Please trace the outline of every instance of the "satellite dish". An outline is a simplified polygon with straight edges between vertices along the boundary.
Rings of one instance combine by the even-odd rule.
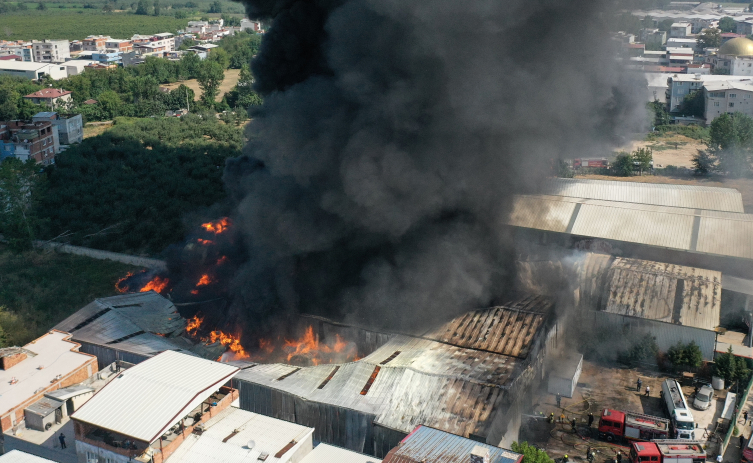
[[[249,440],[247,444],[247,448],[250,450],[254,448],[256,444],[254,440]]]

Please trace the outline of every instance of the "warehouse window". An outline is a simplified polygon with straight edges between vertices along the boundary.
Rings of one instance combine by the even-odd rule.
[[[732,98],[736,98],[736,94],[730,94],[729,97]]]
[[[729,105],[729,107],[734,107],[734,103],[730,102]]]

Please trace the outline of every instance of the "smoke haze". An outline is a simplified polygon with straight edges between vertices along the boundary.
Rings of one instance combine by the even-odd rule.
[[[516,193],[529,192],[550,172],[555,158],[605,156],[609,145],[645,124],[644,86],[620,68],[615,44],[607,36],[602,2],[587,0],[245,0],[248,16],[273,22],[252,65],[265,104],[253,115],[245,156],[227,163],[224,182],[236,207],[233,215],[248,259],[234,279],[232,313],[237,322],[260,328],[278,316],[305,311],[409,331],[500,299],[509,288],[515,269],[511,232],[501,225]]]

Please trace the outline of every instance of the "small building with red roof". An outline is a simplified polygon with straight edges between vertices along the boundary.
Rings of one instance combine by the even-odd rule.
[[[25,99],[31,100],[32,103],[37,104],[45,104],[54,109],[59,106],[68,102],[72,101],[72,92],[61,89],[47,88],[24,96]]]

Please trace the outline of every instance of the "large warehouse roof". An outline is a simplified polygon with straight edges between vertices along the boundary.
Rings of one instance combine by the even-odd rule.
[[[75,341],[98,345],[145,356],[152,356],[166,350],[184,350],[193,352],[202,357],[209,358],[217,358],[225,350],[221,345],[216,349],[209,349],[201,344],[194,345],[185,339],[176,335],[185,331],[187,321],[181,317],[173,303],[155,292],[126,294],[95,300],[58,324],[55,328],[72,334]]]
[[[166,351],[124,371],[109,383],[72,415],[73,419],[128,436],[136,440],[151,443],[210,396],[240,370],[236,367],[171,351]]]
[[[604,310],[607,312],[661,321],[710,330],[714,330],[719,325],[721,300],[721,273],[709,270],[635,259],[616,258],[608,273],[608,299]]]
[[[733,189],[713,187],[670,184],[640,183],[635,182],[556,178],[544,183],[541,193],[547,195],[580,198],[674,207],[713,210],[740,213],[744,212],[741,192]]]
[[[753,259],[753,215],[698,209],[659,206],[611,201],[540,195],[518,195],[515,200],[513,210],[507,219],[507,223],[514,226],[646,245],[723,256]]]
[[[527,364],[527,360],[494,352],[463,347],[471,337],[443,340],[436,336],[446,332],[448,328],[441,328],[422,337],[396,336],[368,356],[358,361],[341,365],[322,365],[303,368],[279,364],[258,365],[243,371],[236,377],[241,380],[286,392],[312,402],[324,403],[376,415],[374,422],[385,427],[407,433],[422,424],[438,428],[459,435],[467,436],[472,433],[484,435],[489,419],[496,410],[503,390],[513,385]],[[475,312],[451,321],[447,326],[460,326],[463,320],[470,320],[475,326],[483,320],[478,332],[495,333],[503,339],[510,340],[511,349],[502,349],[514,353],[530,352],[544,325],[539,321],[540,313],[549,308],[551,304],[539,298],[532,298],[523,304],[537,314],[529,314],[513,308],[496,308]],[[524,320],[536,327],[529,337],[529,330],[520,328]],[[496,329],[500,323],[505,327],[503,333]],[[520,324],[506,323],[510,320],[519,320]]]
[[[17,450],[11,450],[11,451],[0,456],[0,463],[56,463],[50,460],[33,455]]]

